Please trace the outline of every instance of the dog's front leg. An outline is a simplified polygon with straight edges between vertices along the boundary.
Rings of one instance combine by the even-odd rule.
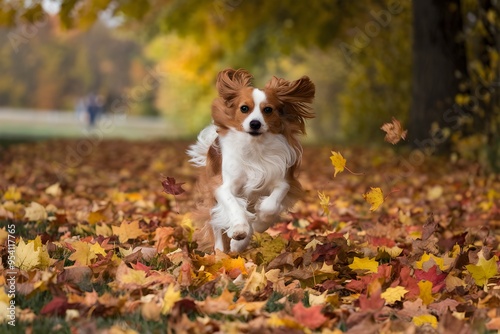
[[[217,204],[213,211],[213,217],[212,222],[214,229],[218,228],[227,231],[228,237],[237,240],[243,240],[252,233],[248,222],[250,218],[245,206],[247,205],[246,200],[235,196],[236,190],[235,184],[231,187],[232,182],[225,182],[216,190],[215,195]]]
[[[254,227],[255,230],[260,233],[265,231],[273,224],[274,224],[282,210],[284,209],[282,203],[286,196],[290,188],[290,185],[284,179],[276,185],[276,186],[268,197],[264,197],[262,201],[257,205],[257,217],[259,219],[255,222]]]

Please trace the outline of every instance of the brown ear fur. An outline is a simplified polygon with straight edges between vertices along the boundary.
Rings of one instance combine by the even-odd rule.
[[[297,80],[291,82],[284,79],[273,76],[273,78],[269,81],[265,87],[265,89],[273,92],[284,106],[283,111],[285,120],[295,126],[294,132],[305,134],[305,119],[310,118],[314,118],[311,105],[315,94],[315,85],[306,75]]]
[[[233,70],[235,69],[226,69],[220,72],[219,72],[216,83],[216,87],[218,91],[220,97],[229,103],[236,97],[241,88],[246,87],[250,87],[253,76],[247,71],[243,69]]]

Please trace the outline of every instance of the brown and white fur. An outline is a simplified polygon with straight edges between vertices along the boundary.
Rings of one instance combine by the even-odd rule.
[[[212,107],[213,124],[202,130],[195,145],[191,146],[188,152],[194,165],[204,169],[199,182],[208,196],[206,236],[214,241],[214,248],[224,251],[240,252],[245,250],[250,242],[254,231],[263,232],[279,220],[280,213],[292,207],[303,191],[296,177],[298,167],[301,161],[302,149],[297,137],[305,132],[305,119],[314,117],[311,107],[315,92],[315,86],[306,75],[294,81],[273,77],[263,89],[254,88],[251,83],[252,77],[246,70],[225,69],[218,74],[216,85],[219,97],[214,100]]]

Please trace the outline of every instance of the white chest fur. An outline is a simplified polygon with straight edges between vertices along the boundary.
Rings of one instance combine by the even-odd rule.
[[[233,194],[243,196],[250,200],[264,195],[268,195],[276,185],[284,180],[287,169],[291,167],[298,159],[297,154],[293,148],[289,145],[286,139],[283,135],[268,133],[255,137],[243,132],[231,130],[225,135],[220,137],[220,143],[222,154],[222,173],[223,183],[228,182],[232,184],[231,188]]]

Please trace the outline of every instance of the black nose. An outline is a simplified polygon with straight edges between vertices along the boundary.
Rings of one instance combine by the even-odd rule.
[[[250,128],[253,130],[257,130],[261,128],[261,122],[257,120],[252,120],[250,123]]]

